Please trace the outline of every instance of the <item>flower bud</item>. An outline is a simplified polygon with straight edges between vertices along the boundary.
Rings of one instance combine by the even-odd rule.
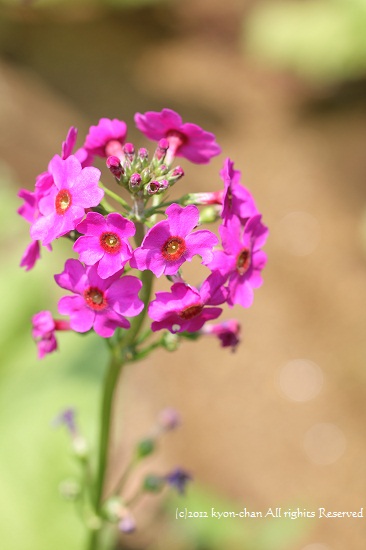
[[[126,514],[121,520],[118,527],[120,531],[126,534],[130,534],[136,530],[136,523],[132,515],[130,514]]]
[[[136,453],[138,458],[143,458],[153,453],[155,449],[155,443],[153,439],[149,438],[148,438],[139,442],[137,446]]]
[[[143,490],[147,492],[158,493],[162,490],[165,483],[165,481],[162,477],[154,475],[149,475],[147,476],[146,476],[143,482]]]
[[[133,173],[130,178],[129,183],[129,187],[131,191],[134,191],[138,189],[140,185],[141,181],[141,175],[138,173]]]
[[[77,499],[80,494],[81,489],[79,483],[76,481],[72,479],[68,479],[63,481],[62,481],[59,486],[59,490],[61,495],[65,500],[74,501]]]
[[[208,223],[212,223],[216,221],[220,218],[220,207],[210,206],[201,210],[199,220],[200,224]]]
[[[79,435],[76,435],[72,440],[72,446],[75,456],[83,460],[83,459],[87,458],[88,454],[89,451],[87,442],[85,438]]]
[[[168,407],[162,410],[161,410],[158,416],[158,424],[164,431],[168,431],[173,430],[178,427],[181,423],[181,419],[179,414],[174,408]]]
[[[135,154],[135,149],[133,144],[131,143],[125,143],[123,150],[125,157],[129,164],[132,164]]]
[[[178,180],[184,176],[184,170],[179,166],[177,166],[167,174],[167,178],[169,182],[170,186],[171,185],[175,184]]]
[[[168,351],[172,352],[177,350],[179,346],[179,336],[170,332],[168,332],[163,335],[162,342],[162,346]]]
[[[146,184],[150,181],[152,177],[152,173],[151,172],[150,167],[146,167],[141,173],[141,178],[142,184]]]
[[[108,168],[115,178],[119,181],[124,173],[124,170],[118,157],[112,155],[107,158],[106,163],[106,164]]]

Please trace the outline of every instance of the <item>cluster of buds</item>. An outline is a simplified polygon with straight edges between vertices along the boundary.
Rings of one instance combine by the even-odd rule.
[[[80,258],[67,260],[63,271],[55,276],[56,283],[73,294],[60,298],[58,312],[69,317],[69,321],[53,320],[50,312],[40,312],[47,321],[43,333],[39,315],[34,317],[34,335],[37,340],[40,358],[57,347],[53,331],[67,328],[83,333],[93,329],[103,338],[111,338],[117,329],[129,330],[130,319],[146,311],[151,319],[151,332],[166,331],[181,338],[211,334],[219,338],[222,346],[235,349],[239,341],[239,324],[233,320],[210,326],[207,321],[218,319],[222,312],[221,305],[249,307],[253,301],[253,290],[262,284],[261,272],[266,262],[266,256],[262,249],[268,234],[251,193],[241,184],[241,175],[229,158],[225,159],[220,175],[224,188],[210,193],[190,193],[175,201],[166,201],[165,194],[184,174],[182,167],[173,165],[176,157],[183,157],[192,162],[205,164],[221,152],[214,135],[191,123],[183,123],[181,117],[171,109],[134,115],[137,127],[147,138],[158,142],[151,160],[146,148],[135,149],[134,145],[126,141],[127,127],[124,121],[102,118],[97,125],[91,127],[82,147],[74,151],[78,131],[72,127],[62,147],[62,154],[54,156],[48,166],[48,170],[37,177],[34,191],[23,190],[18,194],[25,202],[18,211],[30,224],[31,242],[24,254],[20,265],[30,270],[39,258],[41,245],[49,249],[54,241],[61,237],[67,237],[73,241],[73,248]],[[198,289],[186,282],[181,271],[183,264],[200,255],[203,265],[210,271]],[[140,296],[146,270],[158,277],[165,276],[173,283],[169,292],[158,292],[153,300]],[[101,171],[92,165],[96,156],[104,157],[108,168],[123,191],[116,193],[100,182]],[[221,239],[207,229],[194,230],[204,221],[212,221],[218,217],[221,221],[219,231]],[[216,214],[210,218],[197,208],[213,204]],[[117,208],[106,201],[109,196],[115,200]],[[164,336],[159,343],[163,346],[170,340]],[[132,269],[137,270],[137,276],[125,273]],[[121,197],[126,191],[130,201]],[[129,242],[133,236],[135,240],[135,247]]]
[[[174,409],[170,407],[160,411],[155,424],[152,428],[149,435],[137,442],[129,461],[111,493],[105,501],[101,513],[101,519],[110,523],[117,524],[120,531],[126,534],[130,534],[136,530],[137,526],[134,509],[139,500],[146,494],[158,494],[166,487],[174,489],[179,494],[184,494],[188,483],[193,480],[191,474],[180,467],[176,467],[167,473],[161,474],[150,473],[142,477],[134,474],[139,465],[156,451],[160,439],[164,433],[175,430],[181,423],[180,414]],[[81,433],[76,421],[75,409],[69,408],[60,413],[53,422],[54,426],[64,426],[70,436],[73,455],[81,464],[84,469],[89,470],[89,450],[85,439]],[[74,479],[66,479],[60,485],[60,493],[66,500],[73,501],[82,500],[84,496],[81,483]],[[135,493],[128,496],[128,486],[134,477],[141,477],[135,486]],[[88,520],[97,523],[95,527],[99,529],[98,517],[92,515]]]

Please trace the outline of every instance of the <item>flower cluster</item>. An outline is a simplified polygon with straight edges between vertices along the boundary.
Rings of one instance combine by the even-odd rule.
[[[239,325],[235,321],[212,325],[206,323],[221,316],[223,304],[249,307],[253,301],[254,290],[262,284],[261,272],[266,262],[266,256],[262,249],[268,234],[251,194],[241,183],[241,175],[228,157],[220,173],[224,189],[207,193],[186,194],[176,201],[166,201],[165,195],[184,175],[183,167],[174,165],[175,157],[182,157],[194,163],[206,164],[221,151],[213,134],[192,123],[183,123],[181,117],[169,108],[158,112],[137,113],[135,117],[136,127],[149,139],[157,142],[152,157],[146,148],[135,149],[133,144],[126,141],[127,125],[122,120],[102,118],[97,125],[91,127],[82,147],[74,151],[77,135],[76,128],[70,128],[60,155],[55,155],[44,172],[37,177],[34,191],[21,190],[19,196],[25,201],[18,211],[30,224],[31,241],[20,262],[27,270],[32,268],[40,256],[40,244],[51,250],[51,243],[63,236],[71,239],[79,259],[67,260],[63,271],[55,276],[56,284],[72,293],[61,298],[58,305],[58,312],[69,317],[61,326],[82,333],[92,329],[104,339],[114,336],[116,329],[128,329],[132,325],[128,319],[147,312],[151,320],[151,332],[166,331],[184,338],[188,333],[217,335],[223,346],[235,349],[239,341]],[[50,312],[41,312],[33,318],[33,335],[37,339],[40,358],[57,348],[55,331],[60,329],[60,321],[54,321]],[[207,277],[198,288],[185,281],[181,271],[185,263],[190,261],[197,255],[207,270]],[[198,206],[215,205],[215,214],[211,220],[220,219],[219,231],[221,242],[213,232],[199,227],[205,217]],[[92,165],[95,157],[103,157],[120,191],[112,191],[100,182],[101,171]],[[151,287],[152,274],[158,278],[164,275],[173,283],[169,291],[157,292],[153,301],[145,290]],[[106,201],[114,198],[117,208]],[[148,271],[150,279],[143,276]]]

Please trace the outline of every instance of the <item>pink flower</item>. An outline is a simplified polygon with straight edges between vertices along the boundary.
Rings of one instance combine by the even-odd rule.
[[[205,131],[197,125],[190,123],[183,123],[179,114],[170,109],[164,109],[160,112],[149,111],[144,114],[136,113],[135,118],[135,122],[137,127],[147,138],[158,141],[163,138],[167,139],[169,143],[169,148],[165,161],[168,165],[175,156],[183,157],[197,164],[205,164],[209,162],[212,157],[220,154],[221,149],[215,140],[214,134]]]
[[[78,130],[74,127],[70,127],[66,139],[62,144],[62,159],[64,160],[73,154],[73,150],[76,143],[77,136]],[[91,166],[94,159],[93,155],[89,153],[86,149],[82,147],[77,150],[74,154],[79,161],[83,167]]]
[[[123,154],[122,145],[125,141],[127,130],[126,122],[115,119],[101,118],[97,126],[91,126],[85,140],[84,147],[89,153],[103,157],[114,155],[120,158]]]
[[[100,172],[97,168],[91,167],[82,168],[80,162],[73,155],[64,160],[56,154],[49,164],[49,171],[54,179],[54,184],[48,194],[39,200],[39,209],[42,215],[36,219],[31,228],[31,237],[35,240],[39,240],[45,245],[74,229],[84,216],[85,209],[98,205],[104,194],[103,190],[98,187]]]
[[[135,227],[133,223],[125,219],[118,213],[111,213],[105,218],[101,214],[93,212],[89,212],[84,220],[76,226],[77,231],[85,235],[79,238],[75,243],[73,247],[75,251],[79,253],[80,260],[88,265],[92,265],[97,264],[97,273],[102,279],[106,279],[122,269],[133,254],[127,239],[135,234]]]
[[[229,281],[228,285],[229,293],[227,303],[231,307],[235,304],[239,304],[245,307],[250,307],[253,301],[253,289],[262,286],[261,271],[265,265],[267,258],[265,253],[260,249],[265,243],[268,234],[268,230],[261,222],[261,215],[258,214],[249,219],[243,229],[239,219],[234,215],[226,224],[220,226],[220,231],[224,251],[215,251],[213,261],[209,264],[209,268],[222,274]]]
[[[113,336],[117,327],[129,328],[130,324],[125,315],[131,317],[138,315],[142,310],[144,306],[143,302],[137,297],[142,285],[141,281],[135,277],[129,276],[120,277],[120,272],[104,280],[98,276],[96,266],[84,267],[78,260],[70,259],[66,261],[64,272],[55,276],[55,280],[59,286],[73,292],[76,296],[66,296],[61,298],[58,305],[59,313],[70,316],[70,327],[77,332],[86,332],[93,328],[100,336],[107,338]]]
[[[215,306],[225,302],[227,295],[226,291],[222,286],[224,280],[220,274],[214,273],[209,276],[204,282],[199,290],[184,283],[175,283],[171,288],[171,292],[160,292],[156,293],[156,299],[150,303],[148,310],[148,314],[154,321],[151,326],[153,331],[157,331],[163,329],[168,329],[171,333],[184,332],[195,332],[201,329],[204,324],[209,320],[217,318],[221,314],[222,308],[206,306]]]
[[[50,311],[41,311],[32,317],[32,323],[33,327],[32,332],[32,337],[37,341],[38,355],[39,359],[41,359],[47,354],[51,353],[57,349],[57,341],[55,335],[55,330],[69,330],[71,325],[66,321],[53,319],[52,315]]]
[[[241,173],[240,171],[234,169],[234,163],[229,158],[225,158],[223,169],[220,171],[220,175],[224,182],[225,188],[223,199],[223,208],[221,216],[225,222],[236,215],[244,224],[248,218],[258,214],[253,198],[249,191],[240,183]]]
[[[240,330],[241,328],[239,322],[235,319],[231,319],[220,323],[211,325],[207,324],[201,328],[201,333],[207,335],[212,335],[217,336],[221,343],[221,347],[231,347],[232,351],[235,351],[237,346],[240,342],[239,337]]]
[[[140,248],[136,249],[130,262],[130,266],[141,270],[149,269],[159,278],[162,274],[169,275],[174,275],[185,261],[191,261],[194,255],[199,254],[202,258],[202,263],[206,264],[210,262],[213,256],[212,248],[218,243],[217,237],[208,230],[201,230],[190,233],[199,223],[199,212],[197,206],[190,206],[182,207],[177,204],[172,204],[166,209],[167,219],[159,222],[149,230],[144,239]]]
[[[18,209],[18,214],[22,216],[28,223],[33,223],[36,218],[39,214],[38,209],[37,193],[35,193],[25,189],[21,189],[17,195],[24,200],[24,204]],[[33,268],[38,259],[40,259],[40,245],[38,240],[34,241],[32,240],[25,250],[20,261],[20,266],[25,268],[27,271]],[[51,250],[51,246],[47,245],[48,250]]]

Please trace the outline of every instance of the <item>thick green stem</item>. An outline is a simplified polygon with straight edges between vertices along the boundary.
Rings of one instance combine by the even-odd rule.
[[[140,298],[144,304],[144,308],[140,314],[132,319],[130,329],[126,331],[120,341],[115,344],[111,348],[111,359],[105,375],[100,421],[100,430],[98,446],[98,458],[97,471],[93,501],[96,518],[100,518],[103,502],[103,493],[108,463],[108,454],[110,441],[113,399],[118,380],[125,361],[123,352],[131,346],[134,346],[146,315],[151,293],[153,277],[152,272],[146,270],[141,273],[141,280],[143,284],[140,294]],[[100,539],[100,530],[96,529],[90,529],[88,544],[88,550],[98,550],[98,542]],[[136,223],[136,232],[135,239],[138,246],[141,244],[144,236],[144,226],[140,223]]]
[[[102,400],[100,433],[99,442],[98,466],[95,490],[94,502],[96,514],[99,514],[102,501],[104,483],[106,474],[111,425],[111,421],[113,398],[115,389],[123,364],[119,353],[114,349],[112,353],[112,357],[106,373],[104,384],[104,391]]]

